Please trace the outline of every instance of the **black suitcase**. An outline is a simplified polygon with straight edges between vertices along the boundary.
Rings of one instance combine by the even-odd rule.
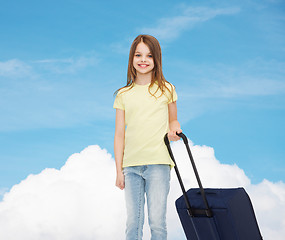
[[[172,152],[167,134],[165,135],[164,140],[170,155],[175,165],[175,169],[183,194],[183,195],[176,200],[176,208],[186,236],[190,240],[261,240],[262,238],[256,219],[252,205],[249,196],[243,188],[221,189],[204,189],[200,180],[188,142],[187,138],[183,133],[177,134],[182,138],[187,150],[199,187],[191,189],[186,192]]]

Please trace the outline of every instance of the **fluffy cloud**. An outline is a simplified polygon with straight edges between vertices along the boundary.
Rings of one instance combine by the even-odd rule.
[[[19,184],[14,186],[8,194],[4,195],[3,201],[0,205],[0,239],[13,240],[19,239],[24,240],[51,240],[63,240],[68,239],[72,240],[105,239],[114,239],[114,235],[118,237],[117,239],[123,239],[124,229],[124,207],[123,192],[114,188],[114,176],[115,172],[114,165],[111,155],[106,150],[102,150],[99,146],[89,146],[80,153],[77,153],[70,156],[66,163],[60,170],[52,169],[45,169],[39,174],[29,176]]]
[[[60,170],[54,169],[46,169],[36,175],[31,175],[15,186],[9,192],[5,194],[3,200],[0,204],[0,239],[11,240],[39,240],[58,240],[85,240],[94,239],[103,240],[124,239],[125,219],[125,213],[124,192],[114,187],[115,177],[115,167],[113,157],[105,150],[96,145],[88,147],[81,152],[71,155],[64,166]],[[285,211],[285,186],[283,182],[273,183],[266,180],[257,185],[253,185],[242,169],[235,165],[222,164],[215,158],[213,148],[194,145],[191,141],[193,155],[196,161],[204,187],[235,187],[242,186],[246,188],[252,200],[261,230],[265,239],[280,239],[285,233],[285,222],[283,218]],[[174,205],[175,200],[181,193],[174,171],[172,171],[171,189],[169,197],[168,218],[169,240],[185,239]],[[173,150],[186,187],[197,187],[183,142],[179,141],[172,144]],[[145,239],[149,239],[149,229],[145,227]]]

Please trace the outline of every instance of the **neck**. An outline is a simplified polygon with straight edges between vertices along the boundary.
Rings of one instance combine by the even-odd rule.
[[[137,73],[137,75],[135,81],[135,83],[141,85],[145,85],[149,83],[151,83],[152,76],[152,72],[150,72],[145,74]]]

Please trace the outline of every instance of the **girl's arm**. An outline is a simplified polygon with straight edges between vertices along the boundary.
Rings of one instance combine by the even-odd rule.
[[[116,166],[117,175],[116,180],[116,186],[120,188],[121,190],[124,189],[124,177],[122,169],[123,156],[124,150],[125,129],[125,111],[120,109],[116,109],[116,118],[115,127],[114,146],[114,151]]]
[[[168,104],[169,120],[169,127],[170,131],[168,133],[168,137],[170,141],[176,141],[180,139],[180,137],[176,135],[176,132],[181,133],[182,131],[179,123],[177,119],[177,106],[176,101]]]

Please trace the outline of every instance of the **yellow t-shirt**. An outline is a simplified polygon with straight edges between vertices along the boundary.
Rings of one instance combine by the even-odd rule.
[[[123,159],[123,167],[144,165],[157,164],[170,164],[173,168],[174,164],[170,157],[164,142],[164,136],[169,130],[169,125],[168,104],[177,100],[177,95],[173,86],[173,100],[171,99],[171,95],[167,89],[165,90],[165,94],[161,95],[161,91],[160,89],[155,93],[157,89],[157,84],[153,84],[150,91],[155,94],[156,98],[149,93],[149,84],[143,85],[133,84],[135,86],[122,89],[117,94],[113,107],[124,110],[125,112],[125,123],[126,127],[125,134],[125,145]],[[171,89],[170,84],[166,83],[170,91]]]

